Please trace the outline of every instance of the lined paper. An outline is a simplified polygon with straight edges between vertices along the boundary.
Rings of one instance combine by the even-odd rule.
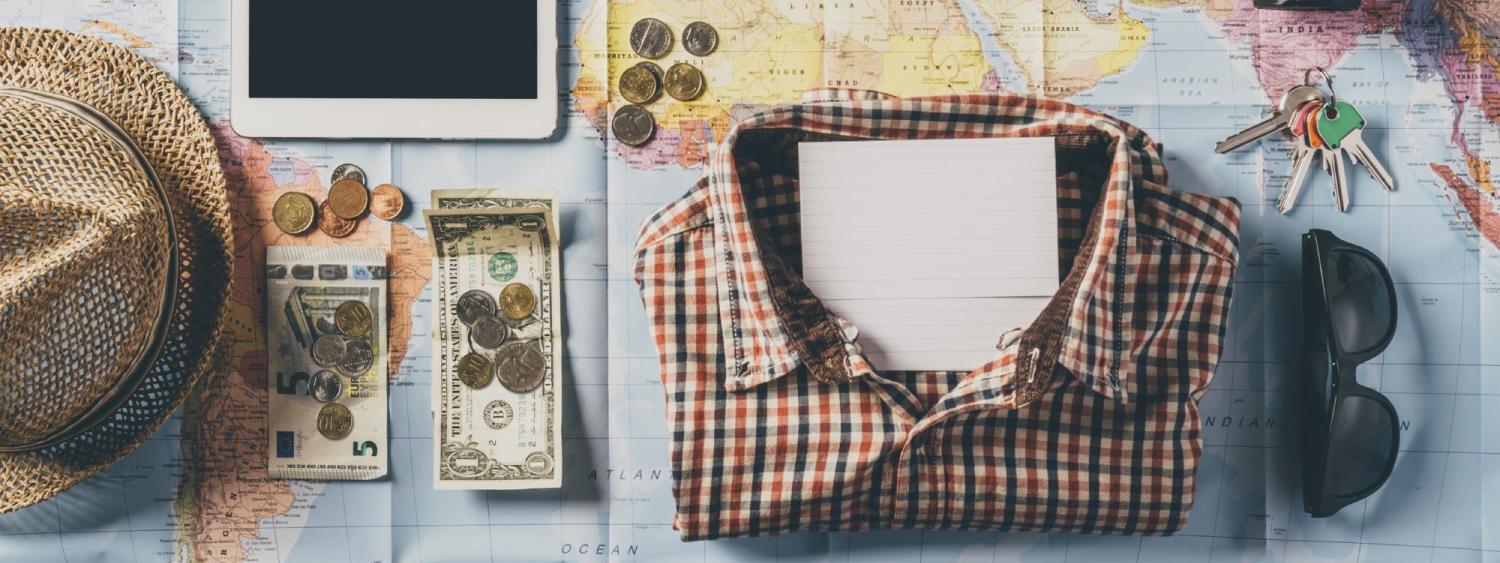
[[[859,327],[859,340],[869,360],[880,370],[972,370],[994,357],[999,336],[1006,330],[1031,323],[1058,287],[1057,211],[1054,138],[1036,138],[897,141],[804,142],[799,144],[803,280],[831,311]]]

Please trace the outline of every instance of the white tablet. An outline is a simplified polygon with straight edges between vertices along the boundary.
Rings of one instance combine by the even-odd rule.
[[[417,138],[481,139],[486,138],[546,138],[555,131],[558,111],[556,5],[552,0],[513,0],[501,1],[431,0],[417,3],[406,0],[233,0],[231,121],[236,132],[247,137]]]

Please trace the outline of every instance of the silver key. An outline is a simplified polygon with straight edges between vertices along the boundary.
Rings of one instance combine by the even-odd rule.
[[[1344,149],[1340,148],[1330,148],[1326,145],[1321,149],[1321,155],[1333,178],[1332,194],[1335,206],[1341,212],[1347,212],[1349,205],[1349,200],[1347,178],[1344,165]]]
[[[1389,174],[1377,161],[1373,161],[1369,148],[1363,143],[1361,131],[1365,125],[1365,121],[1356,108],[1347,102],[1337,102],[1317,115],[1316,119],[1318,130],[1328,149],[1332,151],[1336,157],[1335,166],[1336,181],[1335,192],[1335,202],[1340,211],[1346,211],[1349,204],[1348,186],[1345,182],[1342,156],[1347,153],[1353,161],[1361,164],[1368,160],[1374,165],[1365,165],[1372,176],[1388,190],[1392,188]]]
[[[1292,165],[1292,171],[1277,202],[1277,208],[1280,213],[1287,214],[1294,207],[1311,169],[1312,162],[1319,157],[1319,151],[1306,143],[1305,137],[1299,137],[1295,142],[1291,157]]]
[[[1297,109],[1305,103],[1312,101],[1324,101],[1324,94],[1316,86],[1300,85],[1291,89],[1283,96],[1275,113],[1258,123],[1225,139],[1215,146],[1215,153],[1225,153],[1243,146],[1256,140],[1287,128]]]
[[[1313,160],[1321,160],[1321,152],[1311,144],[1311,139],[1306,128],[1310,112],[1316,111],[1323,106],[1323,101],[1315,101],[1305,104],[1294,112],[1294,117],[1289,126],[1294,145],[1292,155],[1292,171],[1277,203],[1279,212],[1286,214],[1294,207],[1307,180]],[[1326,162],[1321,164],[1325,172],[1328,170]]]
[[[1384,187],[1388,192],[1394,189],[1392,176],[1375,156],[1370,148],[1362,140],[1362,127],[1349,133],[1341,142],[1340,148],[1349,155],[1352,161],[1365,167],[1370,176]]]

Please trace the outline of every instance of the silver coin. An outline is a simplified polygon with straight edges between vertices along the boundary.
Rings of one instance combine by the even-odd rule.
[[[651,139],[655,132],[655,124],[654,119],[648,111],[637,105],[626,105],[617,110],[611,122],[611,128],[618,141],[630,146],[642,146]]]
[[[684,29],[682,35],[683,48],[690,53],[697,56],[705,56],[715,51],[718,45],[718,35],[716,29],[701,20],[688,24]]]
[[[506,344],[497,352],[495,362],[498,379],[505,388],[515,393],[527,393],[537,388],[542,383],[545,373],[546,359],[535,346],[524,342],[511,342]]]
[[[489,315],[477,318],[471,326],[473,341],[477,346],[488,349],[498,348],[504,343],[509,331],[503,320],[493,315]]]
[[[673,38],[669,28],[664,22],[654,18],[644,18],[635,23],[631,30],[629,38],[631,47],[638,55],[650,59],[658,59],[665,55],[671,50]]]
[[[468,291],[461,295],[456,304],[456,313],[459,319],[463,324],[472,326],[476,319],[487,316],[493,316],[497,310],[497,303],[490,294],[482,290],[475,289]]]
[[[359,166],[349,163],[339,164],[333,171],[330,180],[330,185],[346,178],[356,180],[362,184],[367,184],[367,177],[364,171]]]
[[[310,351],[311,358],[318,366],[331,367],[337,364],[346,354],[346,345],[342,337],[332,334],[325,334],[314,341]]]
[[[327,403],[339,399],[342,395],[344,386],[342,378],[335,372],[328,370],[319,370],[311,379],[309,385],[309,393],[317,402]]]
[[[361,338],[348,341],[346,345],[346,350],[344,355],[339,361],[335,363],[334,368],[345,375],[354,378],[361,377],[373,366],[374,356],[372,348],[368,339]]]

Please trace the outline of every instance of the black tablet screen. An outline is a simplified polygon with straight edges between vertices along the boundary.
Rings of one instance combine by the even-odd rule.
[[[252,0],[249,7],[249,96],[255,98],[350,98],[533,99],[537,97],[537,5],[535,1],[393,0]]]

